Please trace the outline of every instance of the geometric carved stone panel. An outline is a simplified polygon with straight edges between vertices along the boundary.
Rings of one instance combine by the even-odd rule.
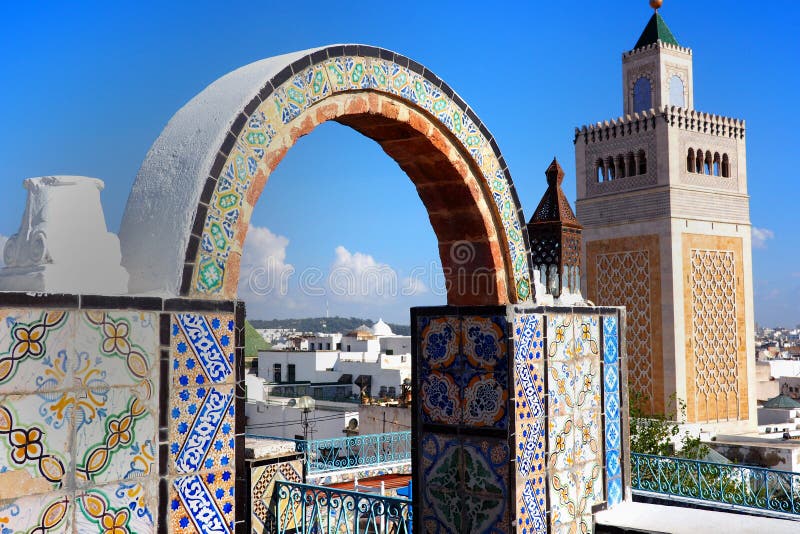
[[[589,299],[601,306],[626,306],[626,314],[628,382],[630,390],[641,395],[643,401],[649,404],[649,409],[659,412],[664,410],[663,360],[661,330],[661,308],[660,257],[658,235],[648,235],[587,243],[587,278]]]
[[[747,418],[747,386],[746,351],[740,338],[744,326],[743,287],[738,281],[742,274],[741,239],[709,236],[684,235],[684,263],[688,280],[685,290],[685,306],[687,330],[687,366],[688,414],[691,421],[727,421]]]

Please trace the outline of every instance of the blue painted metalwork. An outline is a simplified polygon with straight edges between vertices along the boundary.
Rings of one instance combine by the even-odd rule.
[[[315,473],[373,466],[381,464],[405,462],[411,459],[411,432],[396,432],[394,433],[374,434],[326,439],[310,440],[305,443],[306,460],[309,473]]]
[[[302,484],[276,481],[272,505],[277,521],[277,534],[330,534],[344,532],[351,534],[412,534],[412,506],[410,500]]]
[[[761,510],[791,514],[800,514],[800,473],[731,464],[724,464],[677,458],[631,453],[631,483],[632,489]]]

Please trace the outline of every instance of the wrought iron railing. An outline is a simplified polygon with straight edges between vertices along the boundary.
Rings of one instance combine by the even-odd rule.
[[[304,484],[276,481],[271,506],[277,525],[277,534],[412,534],[412,510],[411,501],[404,499],[342,490]]]
[[[631,453],[631,488],[637,490],[713,502],[728,505],[789,514],[800,514],[800,473],[731,464],[721,464],[687,459]]]
[[[360,435],[327,439],[310,440],[304,443],[308,473],[315,473],[374,466],[381,464],[410,461],[411,455],[411,432],[395,432],[391,433]]]

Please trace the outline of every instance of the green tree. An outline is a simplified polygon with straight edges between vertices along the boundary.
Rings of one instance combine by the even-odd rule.
[[[701,459],[707,455],[709,451],[708,447],[701,442],[699,437],[692,437],[687,430],[679,439],[679,448],[677,452],[674,444],[676,436],[680,434],[680,425],[678,421],[684,419],[686,410],[686,403],[672,394],[665,413],[648,413],[649,397],[637,391],[631,391],[629,416],[630,426],[631,452],[663,456],[676,456],[693,459]]]

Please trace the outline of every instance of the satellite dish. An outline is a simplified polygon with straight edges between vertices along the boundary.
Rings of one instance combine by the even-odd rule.
[[[297,407],[305,412],[309,412],[315,410],[315,400],[311,397],[306,395],[299,398],[296,405]]]
[[[348,421],[347,429],[352,431],[357,429],[359,424],[359,420],[355,418],[351,418],[349,422]]]
[[[295,407],[297,404],[297,400],[296,398],[292,398],[287,402],[287,406],[290,407]]]

